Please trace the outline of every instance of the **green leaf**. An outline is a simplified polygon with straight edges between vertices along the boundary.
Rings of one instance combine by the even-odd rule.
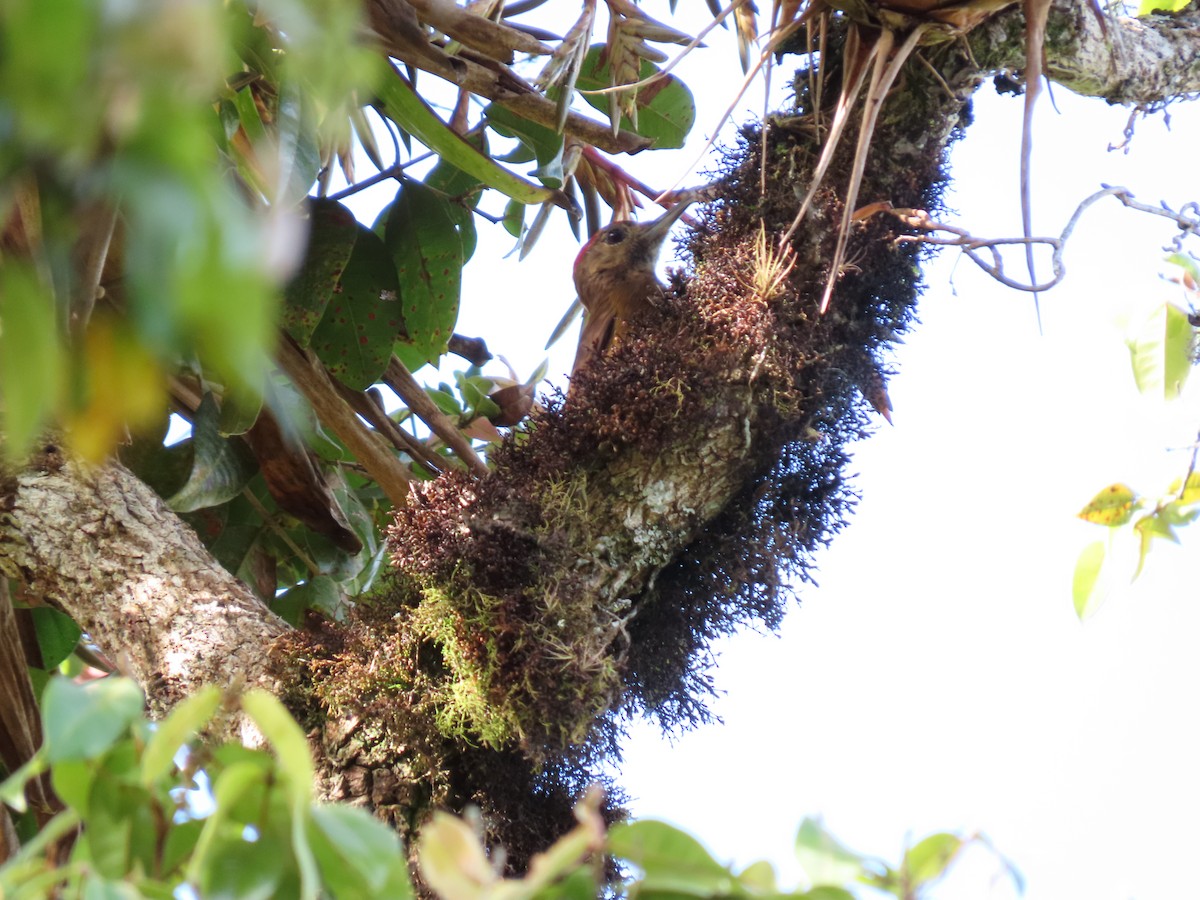
[[[50,607],[36,607],[29,610],[29,614],[33,622],[44,669],[52,670],[73,653],[83,630],[70,616]]]
[[[1173,399],[1178,396],[1191,369],[1194,332],[1188,320],[1188,313],[1172,303],[1164,303],[1153,312],[1136,336],[1127,342],[1131,356],[1131,363],[1136,384],[1140,392],[1159,394],[1166,399]]]
[[[273,202],[290,207],[304,199],[315,182],[321,167],[321,155],[312,113],[305,108],[305,101],[294,80],[283,83],[275,120],[278,161],[278,186],[272,193]]]
[[[668,75],[638,89],[637,99],[638,113],[638,128],[634,129],[628,117],[622,116],[619,130],[634,132],[653,140],[652,149],[676,149],[682,147],[695,121],[695,104],[691,91],[674,76]],[[607,62],[602,62],[605,44],[596,44],[590,48],[581,68],[576,84],[577,91],[594,91],[608,88],[611,84],[611,74]],[[584,94],[584,99],[591,105],[607,115],[609,110],[609,95]],[[656,65],[643,58],[638,78],[645,80],[660,71]]]
[[[855,895],[843,888],[827,885],[822,885],[814,888],[800,895],[801,900],[858,900]]]
[[[198,886],[202,897],[215,900],[269,900],[296,895],[294,881],[288,891],[290,858],[285,846],[277,839],[260,837],[254,841],[226,839],[212,855],[212,862],[199,873]]]
[[[1177,503],[1185,506],[1200,502],[1200,473],[1193,472],[1189,474],[1185,485],[1182,479],[1176,479],[1170,486],[1170,493],[1177,496]]]
[[[144,896],[133,885],[119,880],[111,880],[95,877],[90,877],[84,882],[83,900],[139,900]]]
[[[1166,523],[1172,526],[1179,526],[1188,525],[1200,518],[1200,510],[1194,506],[1194,502],[1188,503],[1176,499],[1165,503],[1158,508],[1157,513]]]
[[[168,497],[174,494],[186,483],[193,466],[193,443],[185,440],[169,446],[163,445],[164,429],[161,434],[134,435],[130,442],[120,445],[117,449],[121,463],[131,470],[161,496]]]
[[[380,216],[385,223],[384,241],[400,280],[407,337],[403,344],[411,356],[415,354],[423,362],[434,362],[445,350],[458,318],[462,269],[465,260],[462,235],[453,205],[438,193],[418,182],[407,182],[401,188],[394,202]]]
[[[86,816],[88,812],[88,801],[96,771],[95,767],[83,760],[65,760],[56,763],[51,770],[51,782],[55,792],[67,806]]]
[[[134,765],[134,752],[131,742],[117,747],[97,773],[88,803],[88,826],[84,832],[92,863],[103,876],[114,879],[122,878],[139,866],[144,871],[152,870],[155,853],[155,828],[153,802],[148,792],[128,780],[124,768]]]
[[[549,188],[562,188],[565,177],[562,163],[564,144],[563,136],[552,129],[524,118],[495,102],[486,107],[484,114],[490,127],[502,136],[518,139],[532,150],[538,166],[532,174]]]
[[[141,762],[141,783],[148,787],[169,773],[174,764],[174,759],[180,748],[204,728],[215,714],[221,698],[219,689],[212,685],[207,685],[177,704],[166,718],[161,721],[146,745]]]
[[[270,773],[268,767],[263,764],[264,755],[240,747],[234,748],[227,745],[218,751],[218,758],[232,756],[241,757],[226,764],[213,780],[212,790],[215,807],[213,813],[206,818],[187,866],[187,880],[194,883],[204,880],[212,869],[219,866],[224,856],[218,852],[221,836],[225,832],[238,804],[253,802],[261,808],[264,804],[260,797]]]
[[[448,202],[448,212],[458,229],[462,244],[463,264],[469,261],[475,252],[477,241],[477,232],[473,210],[478,206],[485,186],[475,177],[457,168],[445,160],[440,160],[423,182],[426,186],[444,196]],[[466,137],[483,152],[488,152],[484,131]]]
[[[345,269],[321,320],[311,337],[310,345],[333,375],[352,388],[363,389],[377,381],[385,369],[398,336],[405,332],[407,315],[400,301],[400,287],[391,255],[378,236],[359,224],[356,241]]]
[[[591,868],[587,866],[581,866],[570,872],[562,879],[534,894],[534,900],[594,900],[599,896],[606,896],[598,888],[595,875]],[[655,899],[647,895],[647,900]]]
[[[334,618],[342,607],[342,595],[337,581],[326,575],[319,575],[311,578],[303,584],[297,585],[272,601],[270,605],[272,610],[291,625],[298,627],[305,611],[312,608]]]
[[[350,211],[340,203],[326,199],[313,199],[308,204],[309,237],[301,269],[287,286],[281,324],[301,347],[307,347],[313,333],[321,319],[349,261],[359,230],[358,224]]]
[[[516,201],[510,200],[506,206],[502,223],[506,231],[514,237],[520,239],[524,226],[525,205]]]
[[[437,389],[430,388],[426,391],[440,411],[449,416],[456,417],[462,414],[462,407],[457,397],[447,388],[444,386]]]
[[[87,100],[95,57],[96,36],[100,29],[101,8],[87,0],[63,0],[54,4],[31,2],[5,4],[5,50],[0,59],[0,96],[4,96],[9,125],[20,137],[36,146],[45,143],[62,146],[80,152],[88,152],[105,111],[93,99]]]
[[[938,833],[927,837],[905,852],[904,866],[910,886],[915,890],[919,891],[921,887],[942,877],[945,873],[947,868],[963,846],[963,840],[958,836],[947,833]]]
[[[751,864],[737,875],[739,883],[749,889],[755,895],[768,895],[774,893],[778,890],[776,873],[774,867],[769,861],[761,860]]]
[[[23,455],[37,435],[59,398],[65,368],[62,350],[57,339],[54,297],[43,288],[31,266],[6,259],[0,269],[0,407],[5,437],[4,452],[14,458]]]
[[[228,503],[217,507],[212,507],[185,514],[181,517],[195,530],[207,548],[227,571],[236,574],[257,540],[269,530],[259,511],[252,502],[240,493]],[[267,492],[261,480],[257,478],[250,483],[250,489],[267,509],[274,508],[269,496],[263,499]]]
[[[1076,516],[1090,523],[1114,527],[1128,523],[1141,503],[1132,489],[1122,483],[1115,483],[1100,491]]]
[[[266,140],[266,132],[254,96],[253,89],[248,86],[234,93],[234,104],[237,110],[239,123],[252,144],[259,144]]]
[[[403,129],[441,157],[489,187],[494,188],[512,198],[528,204],[540,203],[552,199],[553,192],[519,177],[499,165],[474,147],[446,125],[403,78],[389,67],[381,76],[377,92],[385,114]]]
[[[7,805],[17,812],[22,814],[27,808],[27,804],[24,790],[27,783],[47,770],[47,762],[41,753],[35,753],[31,758],[0,782],[0,803]]]
[[[721,896],[732,892],[735,880],[729,869],[717,862],[698,840],[679,829],[660,821],[642,820],[615,825],[608,833],[608,853],[631,862],[644,872],[641,891],[674,892],[691,896]]]
[[[50,681],[43,696],[42,704],[46,739],[47,758],[53,763],[65,760],[94,758],[105,752],[132,723],[141,717],[144,701],[141,691],[130,678],[110,677],[78,685],[68,679],[60,677]]]
[[[161,869],[163,876],[174,881],[193,854],[205,822],[199,819],[189,819],[184,821],[173,823],[167,835],[162,855]]]
[[[249,449],[241,441],[225,438],[218,431],[219,411],[212,393],[206,393],[203,398],[193,421],[193,467],[187,483],[166,502],[175,512],[182,513],[222,505],[238,495],[257,471],[257,463]]]
[[[311,801],[313,766],[309,748],[303,732],[282,703],[274,696],[259,688],[246,692],[241,701],[243,708],[271,743],[279,760],[280,768],[293,794],[307,803]]]
[[[232,377],[228,379],[221,396],[221,406],[217,424],[218,433],[226,437],[244,434],[254,425],[258,418],[264,402],[263,384],[251,385]]]
[[[1076,614],[1081,621],[1089,617],[1103,604],[1104,595],[1096,591],[1106,555],[1106,549],[1104,541],[1097,541],[1084,548],[1077,561],[1074,573],[1072,587],[1073,604]]]
[[[343,805],[314,806],[309,827],[310,840],[326,886],[339,900],[386,898],[400,900],[413,896],[406,859],[398,837],[394,831],[362,809]]]
[[[816,821],[807,817],[802,822],[795,841],[796,856],[814,886],[841,886],[858,880],[863,873],[863,858],[843,846]]]

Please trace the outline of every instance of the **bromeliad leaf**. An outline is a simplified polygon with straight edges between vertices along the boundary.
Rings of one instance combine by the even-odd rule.
[[[647,16],[630,0],[609,0],[610,18],[607,46],[603,54],[609,70],[608,87],[633,84],[653,74],[657,69],[646,72],[645,65],[668,60],[666,54],[649,46],[647,41],[668,42],[685,45],[691,42],[690,36],[669,27]],[[639,133],[639,108],[646,104],[638,98],[642,89],[633,88],[629,90],[607,95],[606,107],[613,125],[614,134],[626,126],[622,121],[618,126],[618,109],[623,118],[627,118],[633,131]],[[583,68],[587,69],[586,59]]]
[[[302,266],[287,288],[282,318],[284,328],[300,346],[307,347],[314,331],[324,315],[329,300],[339,283],[351,255],[358,232],[358,225],[349,210],[338,202],[326,199],[316,199],[309,202],[309,239]]]
[[[538,88],[557,98],[556,119],[556,132],[561,134],[566,122],[580,69],[588,50],[594,25],[596,10],[596,3],[585,3],[579,18],[559,44],[539,75],[537,81]]]
[[[637,90],[635,103],[632,108],[637,119],[630,115],[630,108],[623,111],[620,126],[621,130],[630,130],[652,140],[654,149],[673,149],[681,147],[695,120],[695,104],[690,90],[674,76],[666,75]],[[644,58],[636,77],[630,77],[626,80],[616,80],[608,58],[605,45],[595,45],[590,50],[583,64],[576,86],[582,91],[602,90],[616,84],[651,78],[660,69]],[[615,115],[615,107],[610,108],[609,98],[617,95],[585,95],[586,101],[596,109]]]
[[[399,298],[399,287],[396,269],[382,240],[372,231],[359,224],[353,250],[321,320],[312,335],[310,346],[333,375],[352,388],[363,389],[376,381],[383,373],[397,337],[404,333],[406,322]]]
[[[385,245],[400,281],[407,337],[401,347],[406,364],[432,362],[445,352],[458,315],[462,268],[465,260],[463,232],[460,228],[460,209],[438,192],[419,182],[406,182],[394,202],[381,214]]]

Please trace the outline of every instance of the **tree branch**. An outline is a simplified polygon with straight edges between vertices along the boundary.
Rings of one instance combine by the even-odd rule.
[[[282,335],[277,353],[277,360],[288,377],[307,400],[320,420],[338,435],[384,492],[394,506],[401,507],[407,503],[410,479],[403,465],[383,444],[376,434],[364,426],[335,386],[324,366],[307,351],[299,347],[287,336]]]
[[[91,468],[71,458],[54,442],[44,441],[26,467],[0,480],[0,574],[24,581],[32,591],[69,613],[121,668],[142,684],[153,712],[160,715],[204,684],[259,686],[278,692],[266,650],[289,628],[211,556],[192,529],[182,522],[149,487],[117,462]],[[242,740],[256,743],[258,734],[244,720],[230,725]]]
[[[1112,103],[1139,105],[1151,104],[1200,92],[1200,4],[1194,3],[1178,14],[1157,14],[1139,18],[1108,16],[1101,22],[1089,4],[1073,0],[1057,0],[1051,8],[1045,47],[1047,77],[1082,95],[1101,97]],[[1015,10],[988,21],[970,35],[972,50],[984,70],[1025,69],[1026,60],[1022,16]]]

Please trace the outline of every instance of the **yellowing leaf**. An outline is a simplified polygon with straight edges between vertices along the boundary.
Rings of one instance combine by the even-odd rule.
[[[1078,513],[1078,517],[1088,522],[1112,527],[1128,523],[1138,505],[1136,494],[1127,485],[1117,483],[1109,486],[1100,492]]]
[[[142,343],[132,336],[126,328],[106,318],[95,317],[83,341],[84,398],[79,407],[67,416],[70,443],[77,454],[89,461],[100,462],[124,435],[127,427],[135,429],[150,425],[160,413],[165,398],[163,373]]]

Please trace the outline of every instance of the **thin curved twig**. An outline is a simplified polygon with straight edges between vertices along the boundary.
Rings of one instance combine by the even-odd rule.
[[[1106,196],[1112,196],[1129,208],[1175,221],[1181,232],[1172,239],[1171,246],[1163,249],[1181,252],[1183,240],[1188,236],[1200,237],[1200,203],[1191,200],[1176,211],[1162,203],[1158,207],[1138,202],[1126,187],[1103,185],[1101,189],[1080,202],[1058,237],[1029,237],[984,239],[973,236],[964,228],[935,221],[923,210],[882,207],[878,212],[885,212],[898,218],[908,226],[926,234],[900,236],[898,242],[917,242],[940,246],[958,246],[973,261],[996,280],[1011,288],[1030,293],[1038,293],[1048,290],[1061,282],[1067,273],[1062,258],[1066,244],[1083,214],[1089,207]],[[1044,244],[1052,248],[1051,261],[1053,276],[1049,281],[1033,284],[1017,282],[1004,274],[1004,266],[998,248],[1007,245],[1024,245],[1029,248],[1036,244]],[[934,237],[929,233],[941,231],[955,236],[950,238]],[[992,259],[990,264],[979,254],[979,250],[988,250]]]

